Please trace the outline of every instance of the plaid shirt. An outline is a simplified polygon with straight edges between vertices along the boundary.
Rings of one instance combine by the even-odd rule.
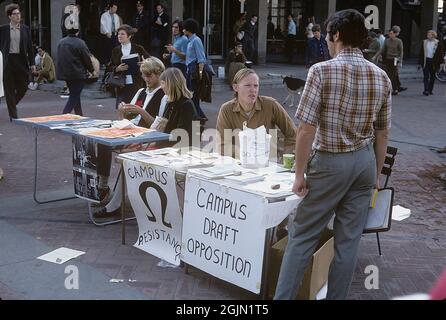
[[[365,59],[359,49],[343,49],[334,59],[314,65],[309,71],[306,84],[295,116],[305,123],[317,127],[316,137],[313,143],[313,149],[328,152],[336,153],[349,152],[358,150],[374,141],[374,130],[389,129],[391,120],[391,83],[385,72],[375,65]]]

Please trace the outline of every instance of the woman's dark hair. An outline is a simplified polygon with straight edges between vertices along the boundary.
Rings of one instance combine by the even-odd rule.
[[[117,30],[117,32],[121,31],[121,30],[127,33],[128,36],[130,37],[134,35],[134,33],[133,29],[130,25],[126,24],[122,24]]]
[[[197,21],[195,19],[189,18],[183,22],[183,29],[184,29],[194,34],[198,33],[199,29],[199,25]]]
[[[319,24],[315,24],[314,26],[313,24],[312,31],[313,32],[321,32],[321,28]]]
[[[8,17],[12,15],[13,11],[17,9],[18,10],[20,10],[20,8],[18,4],[12,3],[8,5],[5,8],[5,12]]]
[[[183,25],[183,21],[178,19],[174,20],[172,23],[172,27],[174,24],[178,24],[180,35],[183,35],[183,30],[184,26]]]
[[[79,29],[77,28],[69,28],[71,29],[66,29],[66,33],[69,35],[74,35],[78,33],[79,31]]]
[[[335,13],[328,18],[325,23],[325,27],[329,35],[330,41],[334,41],[332,36],[338,32],[339,32],[339,39],[344,45],[353,47],[354,48],[359,48],[363,45],[367,38],[368,34],[367,30],[365,26],[365,19],[363,15],[356,10],[352,9],[346,9]]]

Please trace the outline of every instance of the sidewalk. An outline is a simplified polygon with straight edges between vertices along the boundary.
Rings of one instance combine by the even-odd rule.
[[[133,247],[138,231],[136,222],[127,223],[127,245],[121,245],[120,225],[96,227],[88,221],[86,201],[78,199],[37,206],[32,199],[33,155],[32,135],[30,131],[9,122],[5,105],[3,100],[0,107],[0,165],[4,170],[4,177],[0,182],[0,296],[4,299],[185,299],[191,300],[210,299],[256,299],[257,296],[193,268],[186,275],[181,268],[172,269],[157,266],[159,259]],[[403,81],[410,88],[393,99],[393,118],[390,144],[400,148],[389,185],[396,188],[395,203],[411,209],[412,217],[400,222],[393,221],[391,231],[380,234],[383,256],[378,256],[375,234],[365,235],[361,242],[359,257],[349,297],[353,299],[385,299],[418,292],[427,292],[446,265],[446,186],[438,177],[438,173],[446,171],[446,154],[439,154],[429,149],[444,147],[446,140],[445,84],[436,83],[435,96],[423,97],[421,81]],[[73,192],[70,137],[47,131],[41,131],[39,137],[39,197],[46,198],[68,195]],[[27,93],[19,108],[19,115],[25,117],[61,113],[66,100],[48,92],[36,91]],[[104,119],[117,119],[113,99],[83,99],[83,109],[86,116]],[[59,266],[38,260],[35,257],[62,246],[84,251],[85,255]],[[233,97],[229,89],[213,95],[213,103],[202,105],[209,119],[207,127],[214,127],[220,105]],[[66,290],[64,284],[66,265],[75,265],[80,270],[80,290]],[[379,266],[379,290],[367,290],[364,285],[366,277],[365,270],[368,265]],[[281,102],[287,94],[283,86],[277,89],[261,88],[261,94],[273,96]],[[273,66],[269,69],[261,67],[263,73],[277,73],[287,70],[285,66]],[[111,278],[124,279],[124,283],[110,283]],[[285,106],[291,116],[296,109]],[[112,170],[118,170],[114,163]]]

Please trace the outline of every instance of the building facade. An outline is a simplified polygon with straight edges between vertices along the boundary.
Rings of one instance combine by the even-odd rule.
[[[366,16],[371,27],[386,31],[394,24],[400,25],[402,29],[401,36],[405,44],[405,56],[414,56],[418,54],[421,41],[429,29],[437,29],[439,0],[160,0],[142,0],[151,18],[155,15],[155,5],[161,1],[172,20],[192,17],[200,23],[202,37],[208,57],[214,60],[224,59],[234,42],[234,34],[233,27],[242,12],[247,12],[248,18],[255,13],[258,17],[258,25],[256,36],[257,62],[262,63],[269,61],[286,62],[284,51],[288,14],[292,12],[298,25],[297,46],[297,62],[303,62],[306,39],[304,31],[309,17],[314,17],[316,23],[322,24],[331,13],[348,8],[355,8]],[[74,2],[81,7],[81,24],[84,38],[93,52],[99,50],[99,20],[109,1],[105,0],[22,0],[18,1],[0,0],[0,23],[9,22],[4,13],[4,5],[13,2],[20,3],[24,16],[25,23],[31,27],[34,43],[45,47],[54,54],[57,44],[61,37],[61,20],[63,9]],[[136,0],[120,0],[118,4],[118,12],[124,23],[130,23],[133,15],[136,11]],[[273,25],[274,33],[268,32],[268,17]]]

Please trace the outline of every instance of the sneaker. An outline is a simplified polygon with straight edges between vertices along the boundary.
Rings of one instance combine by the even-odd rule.
[[[28,84],[28,89],[32,90],[36,90],[35,84],[31,82],[31,83]]]
[[[109,212],[108,213],[105,207],[104,207],[99,210],[93,213],[93,217],[96,219],[101,219],[114,218],[118,219],[117,218],[121,217],[121,207],[113,211]]]

